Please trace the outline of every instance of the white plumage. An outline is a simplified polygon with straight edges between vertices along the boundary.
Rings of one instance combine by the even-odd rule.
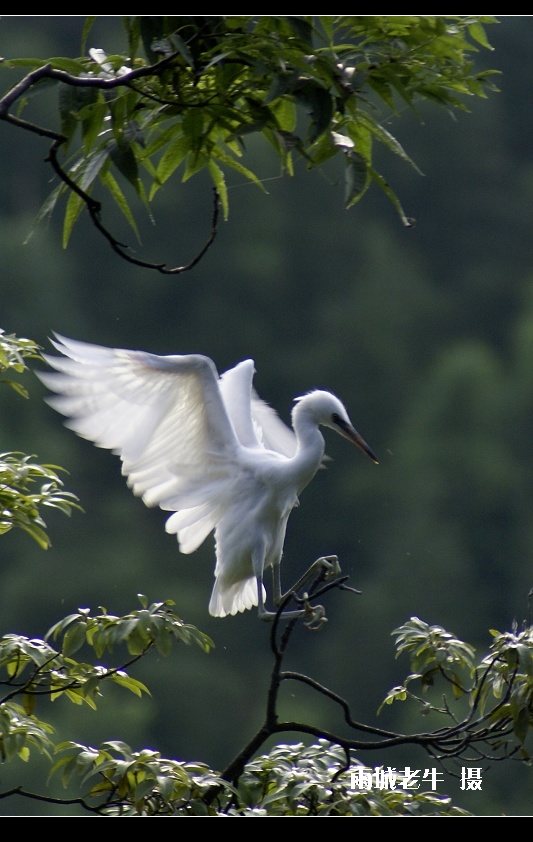
[[[44,356],[55,372],[37,375],[55,395],[47,401],[68,419],[66,425],[83,437],[119,455],[129,487],[147,504],[172,512],[166,523],[167,532],[176,534],[181,552],[193,553],[214,530],[216,549],[215,582],[209,606],[210,614],[221,617],[257,606],[262,619],[275,616],[265,609],[264,569],[273,567],[275,603],[281,599],[280,564],[288,517],[300,494],[318,470],[324,458],[324,440],[318,425],[334,428],[377,462],[371,450],[353,427],[341,402],[328,391],[314,391],[297,399],[292,414],[293,430],[289,429],[269,406],[259,399],[253,388],[254,361],[246,359],[220,377],[213,362],[203,355],[159,356],[145,352],[106,348],[58,336],[52,344],[63,356]],[[285,616],[299,616],[301,612],[286,612]]]

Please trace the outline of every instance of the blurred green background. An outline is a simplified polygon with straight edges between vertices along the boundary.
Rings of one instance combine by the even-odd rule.
[[[387,124],[424,174],[382,152],[378,163],[416,227],[404,229],[388,200],[375,188],[351,211],[344,211],[340,168],[308,173],[300,163],[292,180],[282,176],[265,146],[249,147],[269,195],[233,176],[229,185],[230,213],[210,251],[193,271],[173,278],[128,265],[113,253],[84,216],[77,225],[67,251],[61,248],[61,215],[24,242],[51,187],[47,141],[0,122],[0,327],[48,347],[52,330],[82,340],[161,353],[201,352],[212,357],[221,371],[247,356],[256,360],[256,389],[288,422],[293,397],[315,387],[335,391],[381,462],[377,467],[338,437],[327,437],[327,450],[333,460],[304,493],[289,522],[282,579],[287,586],[319,555],[335,553],[361,596],[333,592],[326,600],[330,623],[318,634],[297,630],[286,666],[308,673],[347,699],[357,720],[402,730],[425,730],[431,723],[398,704],[375,718],[381,699],[409,672],[406,659],[395,660],[391,631],[411,616],[442,625],[484,653],[490,645],[489,627],[503,631],[528,618],[528,596],[533,580],[533,17],[505,16],[486,30],[495,52],[477,54],[476,64],[501,70],[500,93],[468,103],[472,113],[454,115],[426,105],[417,115],[406,110]],[[178,646],[169,658],[152,657],[131,672],[150,686],[152,698],[139,699],[107,691],[97,713],[60,703],[38,712],[53,722],[61,738],[94,744],[106,739],[122,739],[138,750],[147,746],[177,759],[204,761],[221,770],[257,730],[263,718],[271,664],[267,627],[252,612],[218,621],[206,613],[213,579],[213,547],[210,541],[192,556],[180,556],[175,539],[164,532],[165,513],[148,509],[126,489],[117,458],[75,437],[44,402],[44,387],[28,373],[29,402],[3,389],[0,428],[0,450],[20,450],[69,469],[66,487],[77,493],[86,512],[67,519],[53,511],[47,520],[53,546],[45,553],[24,534],[10,533],[0,541],[0,632],[40,637],[57,620],[81,606],[121,613],[138,608],[137,592],[152,600],[175,599],[179,615],[213,637],[217,648],[209,655]],[[201,178],[184,185],[171,181],[157,195],[154,224],[144,218],[140,246],[107,206],[103,219],[145,259],[179,266],[193,258],[210,233],[212,199],[210,184]],[[527,815],[533,812],[533,772],[512,761],[483,767],[483,791],[462,793],[452,773],[440,788],[477,815]],[[84,17],[7,17],[0,19],[0,54],[8,56],[78,55]],[[293,686],[285,691],[282,715],[344,732],[340,714],[324,700]],[[405,749],[358,755],[368,766],[434,767],[425,753]],[[17,785],[43,790],[38,764],[0,766],[0,792]],[[100,18],[88,44],[113,52],[122,43],[117,17]],[[76,814],[20,799],[0,801],[0,814]],[[56,125],[54,90],[37,102],[33,114],[42,124]],[[14,82],[17,73],[0,67],[3,92]]]

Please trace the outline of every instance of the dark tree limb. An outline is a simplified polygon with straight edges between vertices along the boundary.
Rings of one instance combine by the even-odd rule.
[[[352,717],[349,703],[341,696],[309,676],[290,670],[283,670],[282,666],[292,634],[299,620],[292,619],[280,628],[287,603],[293,598],[300,604],[301,597],[289,592],[277,612],[272,626],[270,640],[274,658],[267,698],[265,719],[258,731],[221,773],[220,777],[235,786],[246,767],[270,737],[284,733],[298,733],[325,740],[342,748],[346,757],[346,766],[336,772],[336,777],[349,767],[354,752],[386,749],[402,745],[417,745],[442,766],[449,760],[471,760],[473,755],[477,760],[501,760],[517,754],[519,749],[515,741],[508,743],[515,731],[510,717],[498,718],[494,715],[509,703],[516,671],[512,676],[506,691],[497,704],[485,713],[479,713],[479,696],[487,675],[495,665],[491,661],[472,690],[476,696],[470,712],[459,722],[450,716],[454,724],[431,731],[415,734],[404,734],[378,728],[359,722]],[[296,721],[279,720],[280,691],[284,681],[297,681],[329,699],[342,710],[345,724],[360,736],[348,737],[321,727]],[[345,586],[346,577],[340,577],[321,588],[321,573],[311,590],[315,597],[333,588],[341,590],[354,590]],[[213,787],[206,796],[206,802],[211,803],[220,792],[220,787]]]
[[[58,176],[66,186],[80,197],[84,203],[90,216],[92,223],[108,242],[115,253],[125,260],[140,267],[156,270],[163,274],[176,275],[190,270],[197,265],[212,245],[216,237],[218,229],[219,203],[218,192],[213,188],[213,210],[210,236],[198,254],[187,264],[171,268],[163,263],[151,263],[135,257],[128,251],[129,247],[116,239],[103,224],[101,220],[101,203],[93,198],[76,184],[60,166],[57,155],[62,142],[56,140],[52,145],[47,159]]]
[[[145,261],[134,256],[127,245],[117,240],[103,223],[101,217],[102,206],[100,202],[94,199],[73,180],[69,176],[61,166],[58,159],[59,150],[68,140],[63,134],[27,121],[10,113],[10,108],[28,91],[44,79],[49,79],[76,87],[90,87],[106,90],[121,87],[129,87],[134,80],[157,74],[179,56],[179,53],[173,53],[155,64],[125,73],[109,79],[98,76],[78,77],[61,70],[54,69],[50,64],[44,65],[28,74],[7,93],[0,101],[0,119],[16,127],[48,138],[53,141],[48,155],[45,159],[65,186],[82,200],[96,229],[106,240],[117,255],[128,262],[143,268],[154,270],[167,275],[178,275],[191,270],[200,262],[214,242],[218,232],[219,210],[219,199],[217,191],[213,190],[213,208],[211,220],[211,232],[205,244],[191,261],[180,266],[170,267],[165,263],[156,263]]]

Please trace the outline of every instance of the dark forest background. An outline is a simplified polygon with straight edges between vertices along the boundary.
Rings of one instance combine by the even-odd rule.
[[[265,146],[250,147],[268,195],[234,177],[230,183],[230,221],[221,224],[215,245],[192,272],[170,278],[127,264],[114,254],[84,216],[76,226],[67,251],[61,248],[61,216],[26,240],[51,185],[45,140],[0,123],[0,327],[48,347],[52,331],[93,342],[165,353],[201,352],[212,357],[221,371],[247,356],[256,360],[256,389],[288,421],[293,397],[315,387],[331,389],[346,403],[353,421],[380,459],[378,468],[337,437],[326,439],[331,462],[304,493],[289,522],[283,569],[287,586],[319,555],[335,553],[360,596],[334,592],[327,600],[329,623],[321,633],[297,632],[287,665],[308,673],[349,700],[357,719],[396,729],[423,730],[430,724],[398,704],[375,716],[384,695],[409,671],[406,659],[395,660],[391,631],[412,616],[443,626],[485,653],[491,644],[489,629],[506,630],[528,618],[528,598],[533,576],[533,17],[505,16],[486,30],[495,51],[479,53],[475,63],[500,70],[499,92],[469,103],[470,113],[453,115],[427,105],[416,114],[406,110],[387,124],[424,174],[382,152],[378,163],[416,226],[405,230],[387,199],[376,188],[348,212],[342,209],[341,171],[309,172],[300,164],[293,179],[282,176]],[[213,653],[177,647],[168,658],[151,657],[134,674],[150,686],[152,698],[108,692],[97,713],[66,704],[48,715],[64,738],[92,743],[120,738],[136,749],[155,748],[168,756],[224,766],[251,736],[262,720],[271,662],[267,629],[252,612],[218,621],[206,613],[213,579],[213,547],[209,541],[194,556],[180,556],[175,539],[164,532],[165,513],[148,509],[126,489],[117,458],[75,437],[44,402],[44,387],[28,373],[29,402],[4,390],[0,415],[0,449],[24,451],[69,469],[66,486],[78,495],[86,512],[67,519],[52,511],[47,521],[54,546],[45,553],[24,534],[11,533],[0,542],[0,632],[41,637],[55,621],[82,606],[119,614],[138,607],[136,593],[175,600],[179,614],[215,639]],[[208,180],[171,181],[158,193],[153,224],[145,217],[139,254],[152,260],[182,265],[193,257],[210,233],[212,197]],[[511,761],[483,769],[483,792],[462,793],[451,774],[440,789],[477,815],[529,815],[533,796],[533,771]],[[0,55],[10,56],[78,55],[83,17],[23,17],[0,19]],[[286,697],[284,715],[343,730],[337,712],[301,688]],[[433,766],[425,754],[404,750],[360,758],[368,765]],[[116,17],[100,18],[88,44],[112,52],[121,34]],[[39,765],[0,767],[0,790],[21,782],[37,787]],[[42,123],[52,121],[53,91],[39,105]],[[120,232],[122,223],[109,208],[105,219]],[[3,91],[12,83],[9,70],[0,68]],[[29,812],[43,807],[19,802],[16,807]]]

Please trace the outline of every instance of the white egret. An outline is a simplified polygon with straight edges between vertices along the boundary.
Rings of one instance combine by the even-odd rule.
[[[325,444],[319,425],[334,429],[377,462],[373,452],[353,426],[342,403],[330,392],[317,390],[296,399],[292,414],[292,431],[253,390],[254,362],[246,359],[220,376],[212,360],[199,354],[162,356],[140,351],[107,348],[58,336],[52,343],[62,356],[44,356],[54,371],[37,375],[55,395],[47,402],[68,418],[67,426],[86,439],[119,455],[129,487],[148,505],[172,512],[166,523],[166,532],[176,533],[181,553],[193,553],[214,530],[216,551],[215,582],[209,605],[209,614],[221,618],[256,606],[262,620],[276,616],[265,608],[266,593],[263,582],[265,570],[272,567],[274,604],[278,605],[283,598],[280,582],[280,565],[288,517],[302,492],[324,461]],[[308,609],[284,612],[283,617],[302,616]],[[320,605],[314,619],[320,620]]]

